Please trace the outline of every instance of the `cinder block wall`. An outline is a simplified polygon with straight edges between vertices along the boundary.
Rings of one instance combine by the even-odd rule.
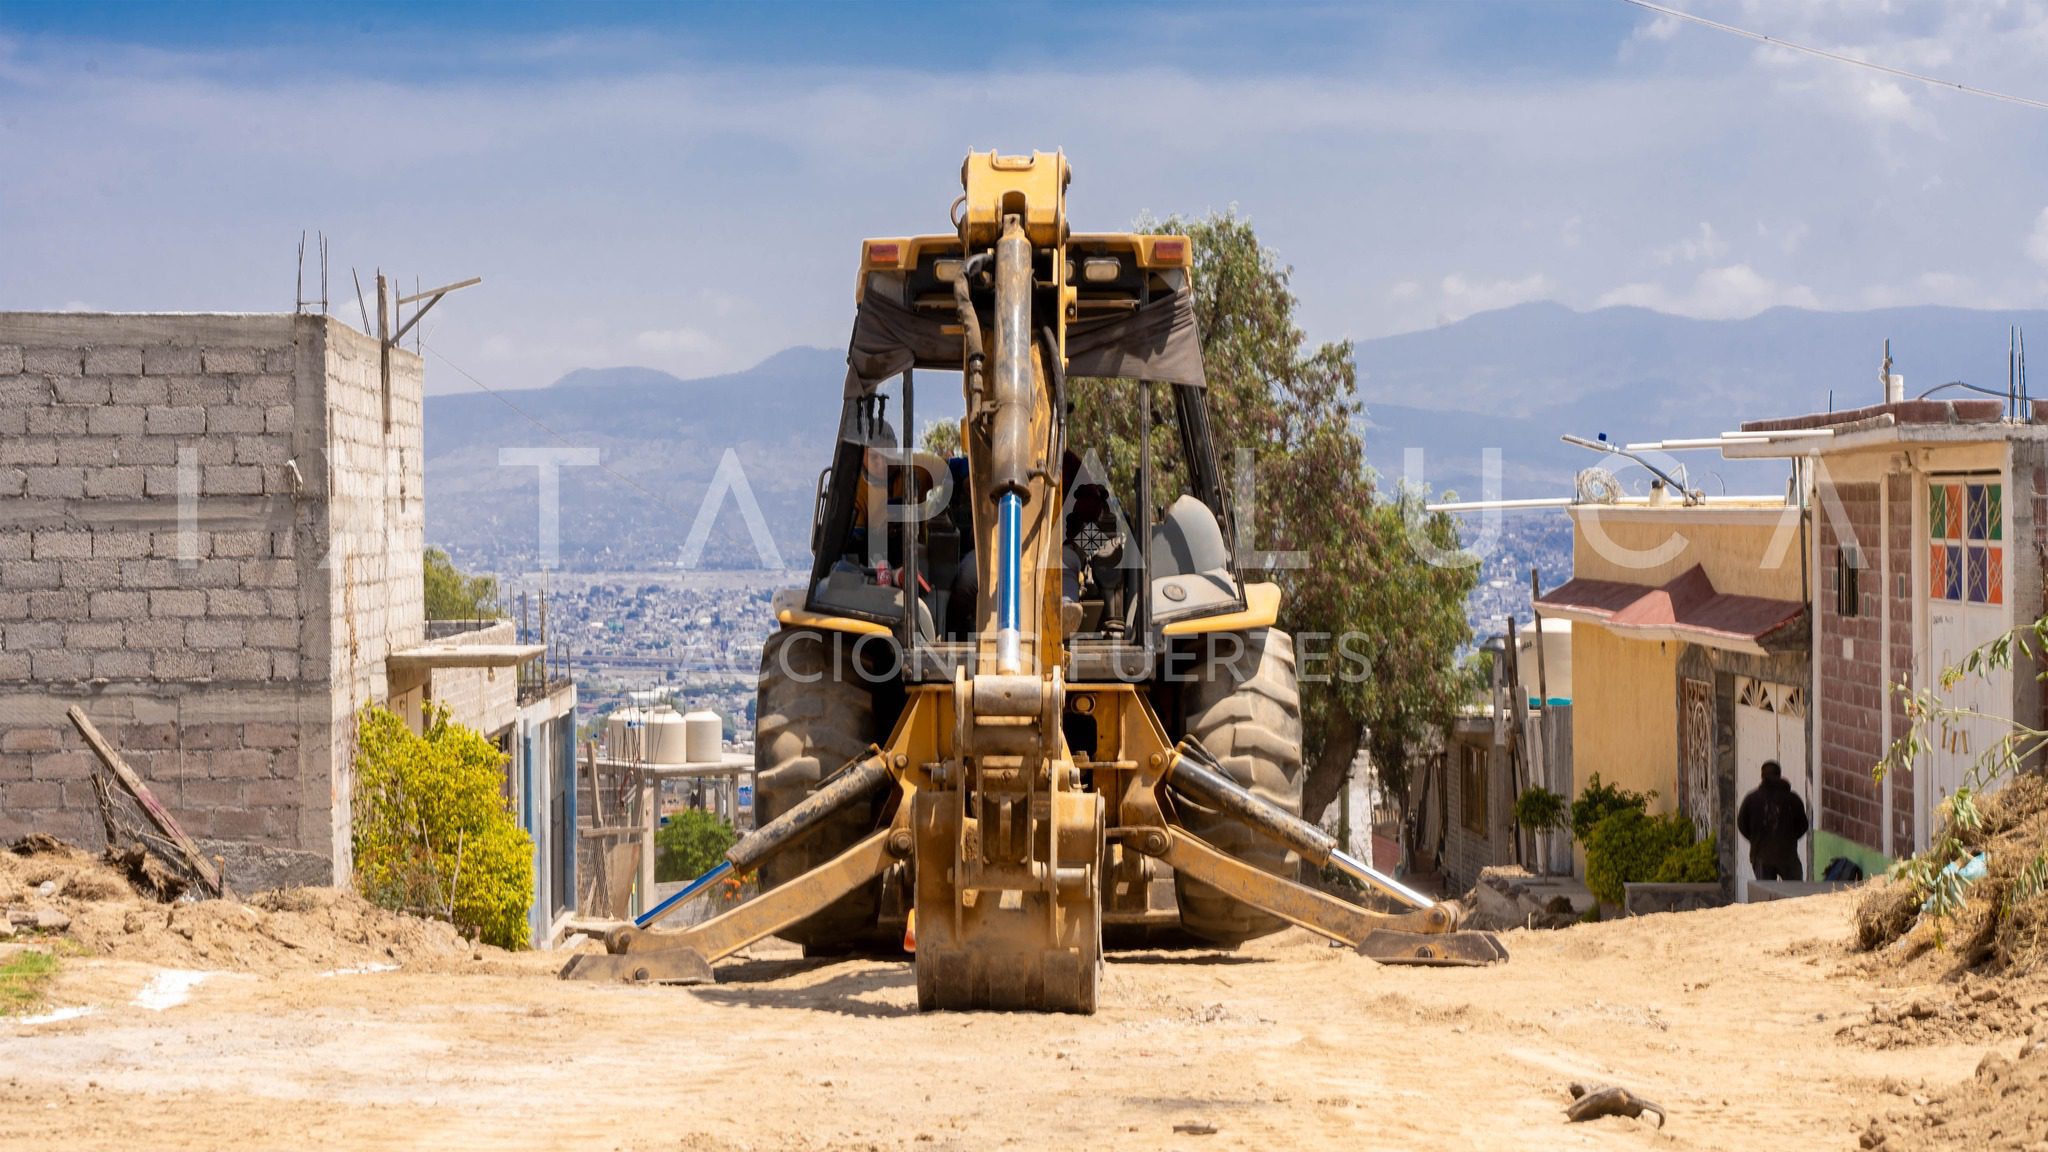
[[[1825,482],[1865,557],[1866,568],[1858,581],[1859,615],[1843,617],[1833,587],[1842,545],[1842,529],[1829,514],[1816,517],[1821,553],[1814,591],[1824,643],[1820,652],[1821,730],[1818,737],[1822,810],[1814,816],[1818,828],[1875,851],[1882,845],[1882,798],[1870,769],[1883,756],[1881,716],[1887,690],[1882,677],[1878,598],[1886,593],[1878,579],[1877,550],[1881,546],[1879,492],[1878,484]],[[1853,646],[1845,656],[1843,639]]]
[[[518,705],[518,672],[517,668],[483,668],[437,669],[425,678],[424,698],[449,709],[452,719],[493,739],[515,721]],[[456,622],[435,622],[429,624],[429,633],[434,643],[462,646],[514,644],[517,640],[517,629],[511,620],[497,620]]]
[[[420,362],[402,351],[392,357],[392,427],[385,431],[376,342],[328,318],[282,315],[215,316],[0,313],[0,841],[39,830],[95,847],[103,837],[90,779],[94,759],[63,714],[80,704],[193,835],[227,860],[230,879],[240,887],[341,881],[347,877],[347,714],[380,690],[384,653],[420,639]]]

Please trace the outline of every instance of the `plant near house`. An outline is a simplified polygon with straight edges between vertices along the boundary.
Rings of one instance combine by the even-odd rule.
[[[1646,811],[1649,802],[1657,793],[1639,793],[1603,783],[1596,771],[1581,790],[1578,798],[1572,802],[1570,825],[1574,838],[1581,844],[1589,843],[1593,830],[1607,817],[1617,812],[1632,810],[1639,813]]]
[[[1690,845],[1668,852],[1650,880],[1659,883],[1714,883],[1720,879],[1717,837],[1709,836]]]
[[[1541,786],[1531,786],[1521,792],[1514,805],[1514,816],[1517,824],[1523,829],[1536,833],[1567,830],[1572,826],[1571,807],[1562,795]]]
[[[413,733],[402,718],[385,709],[370,706],[359,715],[355,771],[353,847],[357,890],[380,907],[447,920],[483,942],[506,948],[523,948],[529,941],[527,918],[533,891],[533,842],[502,798],[504,755],[475,731],[449,721],[446,709],[428,706],[425,733]]]
[[[692,880],[721,862],[726,851],[736,842],[737,836],[733,828],[713,814],[693,809],[685,809],[673,813],[666,824],[656,834],[656,880],[663,883]]]
[[[1640,807],[1618,809],[1600,821],[1592,830],[1586,842],[1586,882],[1590,891],[1604,902],[1619,905],[1626,900],[1625,884],[1655,881],[1667,858],[1692,846],[1695,834],[1691,822],[1676,813],[1650,816]]]
[[[1513,813],[1517,827],[1533,835],[1535,842],[1535,870],[1540,874],[1549,874],[1555,835],[1569,835],[1571,823],[1571,806],[1564,796],[1541,786],[1531,786],[1520,793],[1515,802]]]

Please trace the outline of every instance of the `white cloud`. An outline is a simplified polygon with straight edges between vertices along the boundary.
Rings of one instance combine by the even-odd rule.
[[[119,309],[263,310],[288,301],[291,254],[303,227],[332,236],[335,311],[353,323],[349,268],[438,282],[482,274],[485,285],[436,309],[426,339],[495,387],[541,385],[576,367],[644,363],[678,372],[736,369],[792,344],[843,345],[858,238],[945,229],[962,146],[1065,147],[1076,173],[1069,200],[1077,229],[1119,229],[1143,213],[1196,213],[1237,203],[1293,271],[1302,324],[1313,339],[1378,336],[1535,299],[1634,303],[1703,315],[1739,314],[1778,303],[1860,305],[1881,284],[1890,302],[2048,303],[2048,157],[2022,145],[2039,114],[1889,79],[1809,56],[1760,64],[1737,40],[1644,16],[1627,59],[1481,72],[1419,57],[1397,77],[1351,65],[1281,71],[1165,65],[1095,76],[1038,64],[957,74],[839,63],[808,66],[723,63],[691,45],[609,47],[586,38],[474,46],[494,61],[544,60],[548,67],[459,69],[419,49],[409,66],[366,76],[352,57],[279,66],[280,53],[144,51],[42,37],[0,48],[0,308],[46,308],[71,299]],[[2013,9],[1698,0],[1708,16],[2014,92],[2036,90],[2048,19]],[[1939,131],[1904,131],[1898,120],[1917,104]],[[430,370],[430,388],[467,386]]]
[[[714,337],[698,329],[683,327],[670,329],[641,331],[635,336],[634,343],[637,348],[663,355],[681,354],[699,356],[715,352],[721,347]]]
[[[1656,282],[1628,284],[1599,296],[1598,306],[1630,305],[1705,319],[1730,319],[1746,317],[1775,306],[1820,307],[1816,294],[1805,285],[1785,285],[1772,281],[1744,263],[1702,270],[1688,287],[1675,292]]]
[[[2025,252],[2030,259],[2045,269],[2048,269],[2048,208],[2043,208],[2036,218],[2034,225],[2025,242]]]
[[[1443,278],[1440,287],[1440,299],[1437,315],[1438,324],[1448,323],[1479,312],[1488,311],[1548,297],[1554,294],[1557,285],[1548,275],[1537,273],[1517,279],[1473,280],[1455,273]]]
[[[1670,266],[1677,263],[1715,262],[1728,253],[1727,243],[1718,236],[1710,223],[1701,221],[1695,233],[1652,252],[1653,260],[1660,266]]]
[[[1797,252],[1807,238],[1809,231],[1808,226],[1802,221],[1794,221],[1789,224],[1774,227],[1763,221],[1757,223],[1757,235],[1760,239],[1774,244],[1781,253],[1790,256]]]
[[[1970,276],[1946,271],[1928,271],[1916,275],[1891,278],[1866,286],[1855,301],[1860,307],[1873,308],[1931,304],[1985,308],[2007,307],[2012,305],[1999,294],[1989,292]]]

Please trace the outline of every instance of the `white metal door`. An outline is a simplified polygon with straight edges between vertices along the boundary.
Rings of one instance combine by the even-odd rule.
[[[1938,687],[1944,670],[1962,663],[1973,649],[1995,640],[2010,628],[2005,545],[2009,529],[2001,475],[1993,474],[1939,475],[1930,478],[1922,540],[1927,566],[1927,649],[1921,662],[1924,673],[1949,706],[1979,714],[1931,724],[1925,734],[1932,746],[1925,780],[1917,783],[1919,809],[1914,822],[1917,847],[1926,847],[1937,806],[1971,776],[1980,759],[2009,731],[2013,683],[2010,668],[1963,676],[1949,690]]]
[[[1761,765],[1774,759],[1781,767],[1784,778],[1795,786],[1806,777],[1806,693],[1803,687],[1738,677],[1735,716],[1736,786],[1737,805],[1761,784]],[[1738,902],[1746,902],[1748,885],[1755,877],[1749,858],[1748,845],[1736,834],[1736,893]],[[1802,875],[1807,875],[1808,841],[1802,840],[1799,850]]]

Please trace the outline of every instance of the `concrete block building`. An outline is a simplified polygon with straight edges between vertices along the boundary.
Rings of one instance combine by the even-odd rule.
[[[1974,649],[2043,614],[2043,550],[2048,547],[2048,410],[2037,405],[2027,420],[2010,418],[2005,403],[1994,399],[1892,401],[1859,409],[1745,423],[1742,431],[1767,438],[1722,448],[1728,457],[1795,459],[1806,493],[1815,624],[1812,648],[1813,756],[1817,769],[1807,796],[1815,818],[1814,868],[1845,857],[1870,873],[1928,846],[1939,803],[1962,784],[1986,785],[1979,762],[2007,730],[2006,718],[2037,728],[2043,721],[2043,686],[2031,661],[1963,678],[1942,695],[1948,703],[1982,714],[1933,732],[1930,752],[1880,780],[1873,770],[1892,743],[1908,735],[1907,700],[1893,686],[1929,687]]]
[[[432,657],[423,605],[422,367],[417,357],[321,316],[0,313],[0,842],[36,830],[93,846],[102,836],[91,780],[95,760],[64,716],[79,704],[206,850],[224,857],[229,880],[240,888],[348,882],[353,714],[373,701],[416,715],[443,675],[453,698],[474,700],[475,714],[457,717],[508,742],[517,705],[516,666],[533,655],[501,643],[478,645],[463,673]],[[495,663],[506,686],[497,714],[475,685]]]

